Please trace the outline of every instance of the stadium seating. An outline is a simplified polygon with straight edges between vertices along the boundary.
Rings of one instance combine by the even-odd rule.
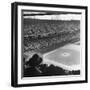
[[[49,20],[43,20],[29,19],[25,19],[24,22],[24,51],[30,51],[28,50],[35,51],[43,51],[43,50],[56,44],[61,44],[59,43],[63,44],[61,43],[65,44],[75,40],[80,40],[80,22],[78,21],[63,21],[51,20],[53,21]]]

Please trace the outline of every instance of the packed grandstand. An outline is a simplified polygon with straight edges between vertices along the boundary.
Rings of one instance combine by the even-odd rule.
[[[79,37],[80,29],[80,22],[78,21],[59,21],[51,20],[53,21],[49,20],[39,20],[33,19],[35,20],[31,19],[25,19],[24,24],[24,39],[25,51],[28,50],[43,51],[43,49],[53,46],[55,44],[66,44],[66,43],[74,41],[74,40],[77,41],[81,38]]]

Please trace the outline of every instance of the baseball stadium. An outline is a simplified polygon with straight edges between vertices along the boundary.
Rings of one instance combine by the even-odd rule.
[[[23,11],[23,17],[22,15],[23,21],[22,20],[23,28],[23,39],[22,43],[23,47],[23,53],[22,51],[23,58],[22,63],[23,61],[23,77],[27,77],[46,76],[53,76],[62,75],[60,76],[69,75],[80,75],[80,66],[81,68],[80,62],[81,64],[80,57],[80,25],[81,13],[71,12],[48,12],[44,11],[40,12],[30,11]]]

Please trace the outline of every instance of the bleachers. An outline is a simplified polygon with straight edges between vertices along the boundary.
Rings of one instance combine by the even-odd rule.
[[[61,21],[51,20],[53,21],[47,20],[32,20],[34,19],[26,20],[25,18],[24,25],[24,49],[25,51],[30,50],[40,51],[51,46],[55,44],[60,44],[60,43],[62,44],[63,42],[66,43],[70,41],[75,39],[79,40],[80,38],[80,34],[79,36],[80,30],[80,22],[78,21]]]

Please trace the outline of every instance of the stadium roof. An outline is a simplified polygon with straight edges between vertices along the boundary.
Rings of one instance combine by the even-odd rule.
[[[81,13],[77,12],[79,13],[75,12],[23,12],[23,17],[25,18],[38,19],[44,20],[42,19],[49,20],[80,20],[81,18]]]

